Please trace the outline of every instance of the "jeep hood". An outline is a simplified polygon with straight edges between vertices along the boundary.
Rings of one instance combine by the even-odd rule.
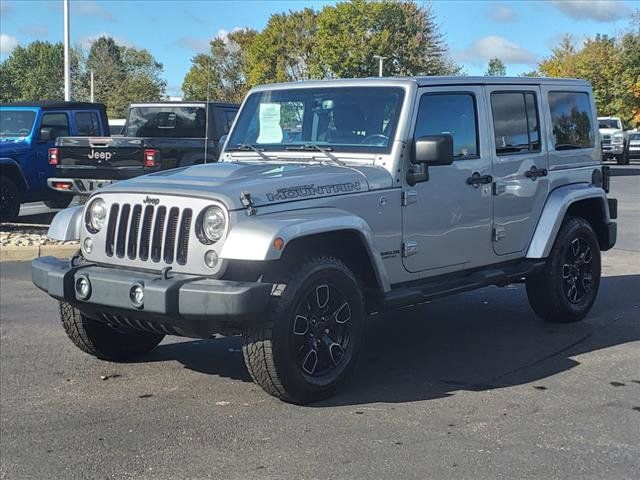
[[[623,133],[623,131],[619,129],[609,128],[605,128],[607,129],[599,129],[599,133],[602,135],[612,135],[616,133]]]
[[[218,200],[224,203],[230,210],[244,208],[239,196],[244,192],[249,193],[255,206],[363,192],[374,189],[389,188],[393,185],[393,180],[388,171],[381,167],[369,166],[337,166],[313,163],[281,163],[275,162],[222,162],[170,170],[143,176],[117,183],[103,189],[105,193],[119,192],[163,195],[194,196]]]

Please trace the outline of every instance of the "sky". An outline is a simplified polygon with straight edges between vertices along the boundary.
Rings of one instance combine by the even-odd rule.
[[[506,64],[508,76],[535,69],[537,62],[547,56],[565,33],[571,34],[578,43],[598,33],[615,35],[629,28],[631,15],[638,4],[628,0],[490,1],[436,0],[425,2],[420,3],[430,4],[453,58],[470,75],[483,75],[490,57],[498,57]],[[259,30],[265,26],[270,14],[309,7],[319,10],[333,1],[311,0],[268,1],[246,0],[227,1],[157,0],[70,0],[71,43],[85,47],[94,39],[103,35],[113,36],[120,44],[149,50],[163,66],[168,95],[181,95],[181,85],[193,55],[205,51],[210,40],[238,28],[249,27]],[[25,45],[34,40],[62,41],[63,31],[62,0],[0,0],[0,60],[5,60],[16,45]]]

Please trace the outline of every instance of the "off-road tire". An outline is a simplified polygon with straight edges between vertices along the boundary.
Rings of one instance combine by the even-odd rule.
[[[62,324],[67,335],[78,348],[88,354],[103,360],[114,361],[123,361],[144,355],[157,346],[164,337],[164,335],[130,329],[114,329],[106,324],[90,318],[66,302],[60,302],[60,315]]]
[[[0,222],[8,222],[15,221],[18,217],[20,208],[19,189],[15,182],[7,176],[1,175],[0,178]]]
[[[600,281],[601,271],[601,260],[599,244],[595,233],[590,223],[582,217],[568,217],[563,222],[546,263],[544,271],[526,279],[526,289],[530,305],[537,315],[547,321],[559,323],[568,323],[581,320],[587,315],[596,299]],[[572,303],[565,292],[563,273],[567,255],[572,243],[575,239],[579,239],[590,248],[592,259],[590,268],[592,275],[589,292],[577,303]]]
[[[279,297],[271,297],[271,303],[264,319],[257,319],[254,324],[245,330],[243,352],[247,368],[254,381],[269,394],[291,403],[304,404],[320,400],[332,395],[353,369],[363,344],[364,314],[364,302],[359,282],[351,270],[339,258],[322,256],[310,258],[301,258],[289,263],[286,268],[265,276],[265,282],[287,284],[284,293]],[[323,378],[311,377],[303,372],[297,362],[291,338],[296,312],[306,292],[323,281],[338,285],[350,305],[350,345],[344,354],[344,365],[334,367],[336,371]]]
[[[52,199],[47,200],[43,202],[48,208],[53,209],[62,209],[67,208],[73,199],[73,195],[69,194],[61,194]]]

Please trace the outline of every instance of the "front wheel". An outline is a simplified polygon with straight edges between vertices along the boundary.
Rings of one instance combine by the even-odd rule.
[[[362,292],[355,276],[341,260],[333,257],[318,257],[296,262],[288,272],[275,275],[270,281],[287,284],[281,297],[273,297],[266,318],[245,331],[243,351],[246,365],[254,381],[268,393],[285,401],[302,404],[319,400],[330,396],[351,371],[362,346],[364,321],[364,309]]]
[[[60,316],[66,334],[77,347],[84,352],[100,359],[112,361],[123,361],[146,354],[160,343],[164,335],[130,329],[116,329],[106,324],[93,319],[87,316],[68,303],[60,302]]]
[[[591,224],[581,217],[569,217],[563,223],[559,231],[543,272],[527,279],[526,289],[531,307],[539,316],[548,321],[565,323],[582,320],[590,310],[596,298],[599,286],[601,273],[601,260],[599,244]]]

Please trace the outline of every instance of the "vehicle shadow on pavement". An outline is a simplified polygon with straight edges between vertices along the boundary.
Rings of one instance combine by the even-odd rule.
[[[446,397],[459,390],[480,391],[531,383],[536,390],[546,390],[545,379],[555,374],[574,368],[580,363],[577,355],[640,340],[640,300],[633,292],[640,292],[640,275],[603,277],[595,307],[584,321],[571,324],[550,324],[539,319],[528,306],[525,289],[521,285],[502,288],[493,287],[399,311],[373,321],[369,332],[366,350],[351,380],[334,397],[312,406],[317,407],[385,402],[408,402]],[[640,382],[640,373],[637,378],[625,380]],[[611,381],[625,381],[611,377]]]
[[[529,308],[524,287],[519,284],[502,288],[492,287],[435,301],[429,304],[404,309],[369,319],[365,349],[351,377],[333,398],[310,405],[316,408],[384,402],[388,403],[409,402],[447,397],[459,390],[480,391],[531,383],[536,390],[546,390],[545,379],[553,375],[576,367],[580,361],[573,358],[581,354],[640,340],[640,301],[634,293],[640,291],[640,275],[603,277],[598,298],[586,321],[570,324],[554,324],[542,322]],[[187,368],[198,372],[250,382],[250,377],[244,365],[239,336],[207,340],[162,344],[141,360],[145,362],[177,360]]]
[[[640,168],[626,167],[622,167],[620,168],[611,169],[610,171],[610,175],[619,177],[634,176],[640,175]]]

